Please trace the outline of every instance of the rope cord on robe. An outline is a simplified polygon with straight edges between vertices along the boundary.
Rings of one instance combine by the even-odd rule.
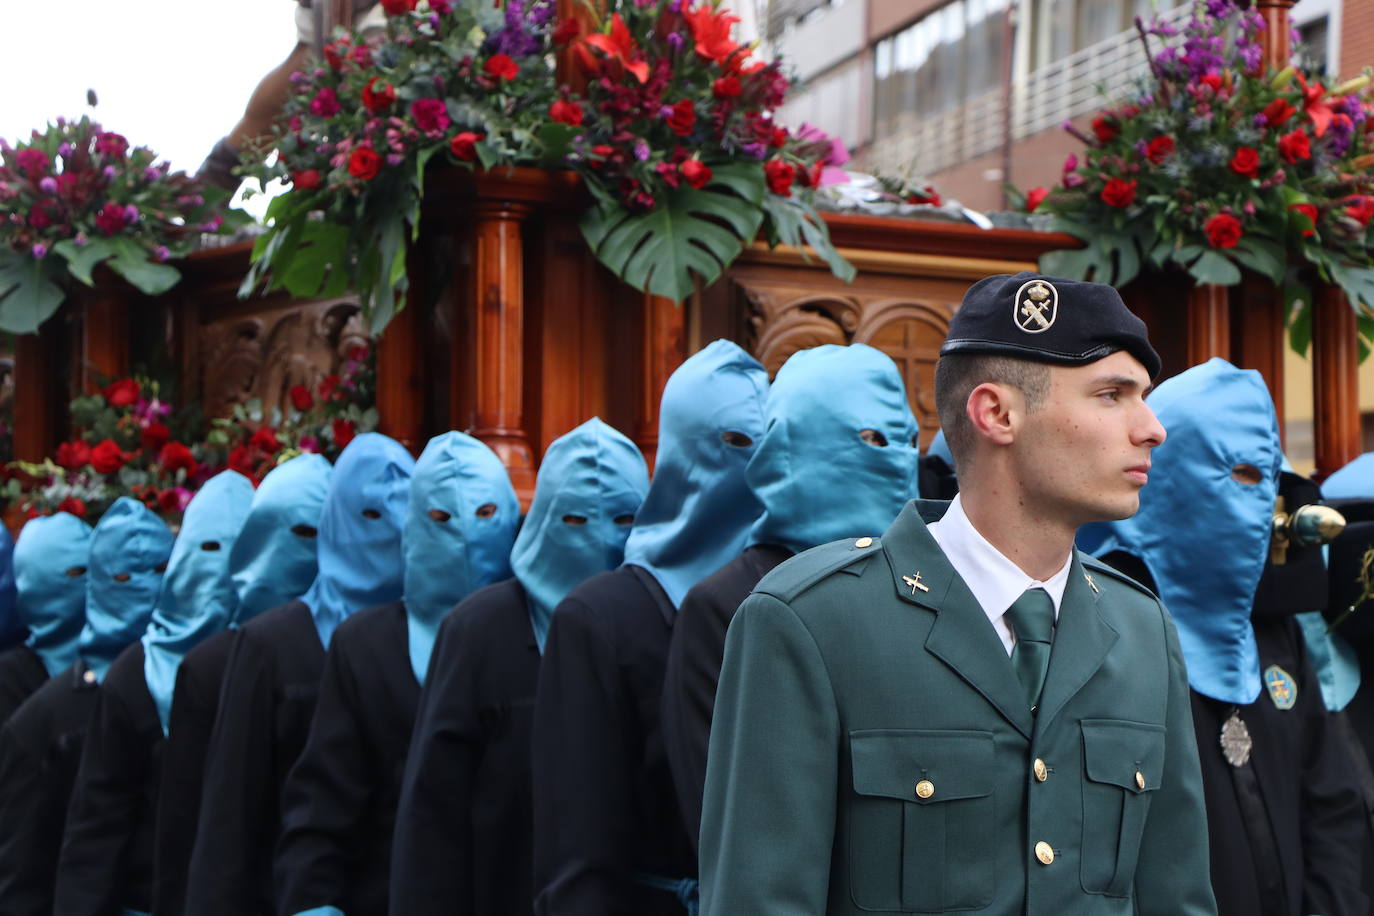
[[[699,880],[690,878],[673,879],[650,874],[636,873],[633,877],[637,882],[649,887],[674,894],[689,916],[698,916],[699,910]]]

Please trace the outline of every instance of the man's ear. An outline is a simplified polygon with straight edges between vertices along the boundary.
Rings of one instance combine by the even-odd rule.
[[[967,415],[976,435],[992,444],[1005,446],[1013,443],[1022,407],[1023,397],[1019,390],[1011,386],[994,382],[984,382],[972,390],[966,404]]]

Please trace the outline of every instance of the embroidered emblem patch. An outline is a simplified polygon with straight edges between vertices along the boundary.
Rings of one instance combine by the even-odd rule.
[[[1281,710],[1291,709],[1295,705],[1297,698],[1297,685],[1291,676],[1283,669],[1277,665],[1271,665],[1264,671],[1264,682],[1270,697],[1276,707]]]
[[[1013,318],[1018,327],[1025,332],[1035,334],[1049,330],[1057,319],[1058,291],[1051,283],[1037,278],[1023,284],[1018,291],[1013,304]]]

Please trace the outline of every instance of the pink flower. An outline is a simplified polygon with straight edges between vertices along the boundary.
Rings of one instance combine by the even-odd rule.
[[[410,115],[419,129],[427,133],[440,132],[446,129],[450,122],[443,100],[431,98],[420,98],[411,103]]]
[[[334,89],[326,87],[318,91],[310,104],[311,112],[318,116],[328,118],[338,114],[341,108],[337,95]]]
[[[123,157],[128,147],[128,142],[123,136],[112,132],[103,132],[97,135],[96,144],[97,153],[116,159]]]

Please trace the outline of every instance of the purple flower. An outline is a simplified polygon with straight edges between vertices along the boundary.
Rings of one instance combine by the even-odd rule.
[[[55,178],[48,176],[40,180],[39,185],[40,190],[47,194],[54,194],[57,190],[57,183]]]
[[[1262,128],[1268,126],[1268,118],[1262,113],[1258,113],[1253,118],[1253,122],[1254,126]]]
[[[47,246],[41,243],[34,243],[31,249],[32,256],[37,260],[42,260],[46,255],[48,251]]]
[[[59,155],[65,158],[71,156],[74,150],[73,144],[64,141],[63,143],[59,145],[58,150]]]
[[[88,243],[88,239],[84,232],[78,232],[73,239],[75,245],[79,247],[86,245]]]
[[[767,157],[768,153],[768,148],[765,144],[759,143],[744,144],[741,148],[742,151],[753,158],[761,160]]]
[[[297,443],[298,448],[303,452],[319,453],[319,445],[317,437],[313,436],[302,436]]]
[[[648,143],[641,138],[636,140],[633,149],[634,156],[637,160],[642,162],[647,161],[650,155],[650,149]]]
[[[211,233],[218,231],[222,223],[222,217],[217,215],[214,218],[198,227],[198,231],[202,232]]]
[[[171,252],[166,246],[158,245],[154,252],[155,258],[159,261],[165,261],[171,258]]]
[[[139,217],[139,212],[136,206],[129,204],[124,209],[124,216],[126,225],[130,225],[136,222]]]
[[[108,181],[114,179],[116,175],[116,169],[111,165],[107,165],[102,170],[103,177]]]
[[[674,52],[680,52],[685,44],[685,40],[681,33],[674,31],[667,34],[667,40],[669,44]]]
[[[405,158],[403,154],[391,153],[385,157],[387,164],[394,167],[399,165],[403,162]]]
[[[1235,9],[1231,0],[1205,0],[1208,15],[1215,19],[1223,19],[1230,15]]]
[[[1066,188],[1074,188],[1080,186],[1086,182],[1083,176],[1077,172],[1068,172],[1063,175],[1062,182]]]
[[[159,170],[155,167],[149,167],[145,169],[144,176],[145,180],[151,182],[158,180],[160,176]]]

